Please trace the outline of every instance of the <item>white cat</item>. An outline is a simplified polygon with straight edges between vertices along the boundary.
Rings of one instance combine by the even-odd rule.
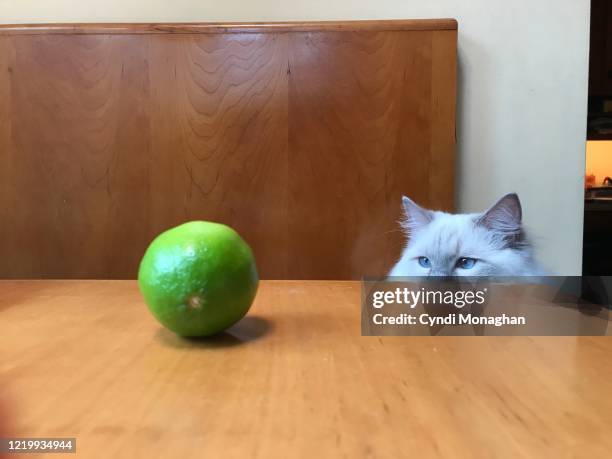
[[[522,216],[521,206],[518,196],[512,193],[504,196],[488,210],[481,214],[451,214],[423,209],[407,197],[403,197],[404,220],[401,224],[409,239],[400,259],[390,272],[388,276],[540,276],[545,274],[534,259],[533,250],[527,239],[521,222]]]

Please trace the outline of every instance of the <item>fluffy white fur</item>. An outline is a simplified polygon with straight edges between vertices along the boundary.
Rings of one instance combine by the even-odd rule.
[[[508,194],[500,199],[493,207],[481,214],[451,214],[423,209],[407,197],[402,198],[405,218],[401,225],[408,235],[408,242],[399,260],[390,272],[388,276],[539,276],[545,274],[534,259],[532,247],[527,240],[521,221],[521,206],[517,194]],[[477,260],[471,269],[462,269],[460,261],[463,257]],[[429,267],[423,267],[419,262],[419,257],[427,257]]]

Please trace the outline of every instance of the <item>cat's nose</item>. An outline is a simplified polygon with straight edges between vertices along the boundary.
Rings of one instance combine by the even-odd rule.
[[[438,270],[432,270],[429,275],[431,277],[435,277],[437,281],[438,280],[442,281],[446,280],[450,280],[452,277],[450,273]]]
[[[430,273],[430,279],[429,288],[431,289],[448,290],[452,291],[456,289],[456,279],[450,273],[440,272],[439,271]]]

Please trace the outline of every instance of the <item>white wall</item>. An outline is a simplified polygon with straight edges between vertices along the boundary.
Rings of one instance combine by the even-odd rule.
[[[458,172],[458,204],[461,211],[476,211],[485,208],[499,196],[510,191],[517,191],[523,202],[525,219],[537,246],[543,263],[559,274],[579,274],[581,269],[584,163],[588,58],[589,0],[432,0],[426,1],[408,0],[159,0],[0,0],[0,23],[45,22],[98,22],[307,20],[454,17],[459,21],[459,62],[458,153],[460,158]]]

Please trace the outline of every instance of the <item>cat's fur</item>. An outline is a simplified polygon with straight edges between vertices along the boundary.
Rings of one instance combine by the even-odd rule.
[[[404,219],[401,224],[409,239],[400,259],[390,272],[388,276],[539,276],[545,274],[534,259],[532,247],[528,241],[521,221],[522,217],[521,205],[517,194],[507,194],[488,210],[481,214],[452,214],[424,209],[408,198],[403,196]],[[477,260],[472,269],[463,269],[458,265],[460,258],[472,258]],[[429,268],[423,267],[419,262],[419,257],[428,257]]]

